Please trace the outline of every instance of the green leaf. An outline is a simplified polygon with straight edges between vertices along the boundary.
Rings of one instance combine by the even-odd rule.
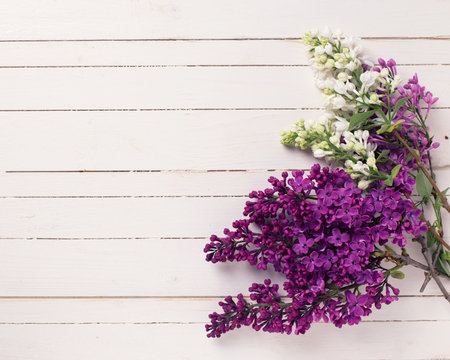
[[[422,170],[419,169],[417,174],[416,177],[416,189],[418,193],[423,199],[425,202],[429,199],[433,189],[432,185],[425,175]]]
[[[390,150],[384,150],[378,155],[377,160],[377,161],[386,157],[387,157],[388,153],[389,155]]]
[[[426,236],[427,238],[427,247],[430,248],[436,243],[436,239],[433,234],[432,234],[430,230],[427,230]]]
[[[354,114],[350,119],[349,125],[349,129],[350,131],[360,127],[360,126],[364,125],[368,118],[374,114],[375,110],[359,113]]]
[[[359,66],[354,71],[355,78],[358,84],[358,86],[361,86],[362,82],[361,83],[360,77],[361,75],[364,71],[361,65]]]
[[[400,130],[401,128],[401,124],[405,122],[406,121],[402,119],[398,121],[389,127],[386,131],[390,133],[391,132],[395,130],[396,129]]]
[[[443,273],[449,276],[450,278],[450,271],[448,267],[445,263],[441,257],[439,257],[437,262],[436,263],[436,268]]]
[[[383,124],[379,130],[377,130],[377,134],[381,134],[385,132],[389,129],[390,125],[391,124],[384,124],[384,126]]]
[[[402,166],[402,165],[398,164],[400,165],[397,165],[392,169],[391,174],[392,179],[394,179],[398,174]]]
[[[450,265],[450,253],[444,250],[441,254],[441,258],[448,262]]]
[[[406,103],[409,99],[409,97],[405,97],[397,101],[397,102],[394,107],[393,112],[394,116],[400,108],[406,104]]]
[[[388,178],[384,180],[384,184],[387,186],[392,186],[393,184],[393,178],[389,177]]]
[[[398,174],[401,168],[401,164],[397,165],[392,169],[391,173],[388,177],[388,178],[384,180],[385,185],[387,186],[391,186],[393,185],[393,181]]]
[[[397,271],[394,271],[390,273],[393,278],[400,279],[404,279],[405,277],[404,273],[400,271],[396,270]]]

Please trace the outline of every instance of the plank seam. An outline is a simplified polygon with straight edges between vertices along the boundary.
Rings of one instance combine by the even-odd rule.
[[[218,301],[223,299],[228,295],[177,295],[155,296],[147,295],[125,296],[127,295],[119,296],[85,296],[79,295],[81,296],[0,296],[0,301],[3,300],[120,300],[124,299],[133,300],[145,299],[152,300],[165,300],[163,299],[172,300],[216,300]],[[405,295],[399,294],[398,298],[445,298],[442,294],[433,295],[427,294]],[[282,296],[281,299],[289,299],[286,297]],[[244,296],[244,298],[249,299],[249,296]]]
[[[302,37],[251,37],[207,38],[196,38],[191,38],[107,38],[85,39],[4,39],[0,40],[0,43],[27,43],[31,42],[35,43],[44,42],[171,42],[210,41],[278,41],[302,41]],[[407,41],[418,40],[446,41],[450,40],[450,36],[446,35],[436,35],[432,36],[364,36],[358,37],[362,40],[370,40],[374,41],[385,40],[403,40]]]
[[[84,68],[198,68],[222,68],[251,67],[309,67],[309,64],[146,64],[124,64],[120,65],[104,64],[98,64],[96,65],[4,65],[0,66],[0,69],[61,69]],[[411,67],[416,66],[450,66],[450,63],[407,63],[401,64],[400,62],[397,66]]]
[[[305,111],[309,111],[326,110],[322,107],[240,107],[234,107],[230,108],[109,108],[98,108],[58,109],[0,109],[0,112],[141,112],[149,112],[153,111],[157,112],[170,111],[296,111],[300,110]],[[450,109],[450,106],[445,106],[441,107],[432,107],[431,110],[446,110]],[[423,109],[428,109],[424,107]]]
[[[208,322],[196,321],[189,322],[173,321],[165,321],[143,322],[108,322],[101,321],[97,322],[0,322],[0,326],[5,325],[72,325],[204,325]],[[430,319],[419,319],[413,320],[409,319],[401,320],[392,319],[386,320],[366,320],[362,319],[360,323],[412,323],[435,322],[450,322],[450,320],[444,319],[440,320]],[[316,322],[324,324],[326,323],[322,321]]]

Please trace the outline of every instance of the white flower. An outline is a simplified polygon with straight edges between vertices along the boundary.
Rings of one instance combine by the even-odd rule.
[[[368,166],[372,168],[376,169],[376,160],[374,156],[372,156],[368,158],[367,161],[366,160]]]
[[[347,92],[347,87],[345,83],[339,80],[335,82],[334,87],[334,91],[338,93],[339,94],[346,95],[344,96],[350,97],[350,96]]]
[[[333,54],[333,48],[331,44],[329,43],[327,43],[324,48],[325,52],[329,55],[332,56]]]
[[[383,68],[382,70],[381,68],[380,74],[379,72],[380,76],[381,76],[385,78],[387,78],[389,75],[389,70],[387,68]]]
[[[358,161],[358,162],[353,164],[352,167],[352,169],[356,172],[360,173],[367,176],[368,174],[369,176],[369,166],[366,164],[362,163],[362,161]]]
[[[349,126],[349,122],[344,118],[340,117],[336,117],[336,120],[338,121],[333,122],[333,126],[336,131],[336,133],[340,135],[348,130]]]
[[[402,80],[400,76],[399,75],[395,75],[393,81],[392,79],[391,86],[394,91],[400,84]]]
[[[322,46],[318,46],[314,49],[314,53],[316,57],[317,57],[325,53],[325,48]]]
[[[325,68],[330,69],[332,69],[335,65],[335,61],[332,59],[328,59],[325,64]]]
[[[332,144],[336,146],[339,146],[340,144],[340,137],[336,135],[334,135],[329,138],[329,139]]]
[[[354,163],[353,161],[348,159],[349,160],[346,160],[344,165],[345,165],[346,168],[352,168],[352,166]]]
[[[370,184],[371,182],[372,181],[361,179],[358,183],[358,188],[362,190],[366,190]]]
[[[373,92],[374,93],[370,93],[369,102],[369,103],[373,104],[377,104],[379,101],[379,95],[377,93]]]
[[[353,149],[354,151],[361,154],[365,152],[365,148],[364,148],[363,144],[359,143],[361,142],[356,142],[355,144],[354,142]]]
[[[319,134],[323,134],[325,132],[325,128],[322,124],[318,124],[313,127],[313,130]]]
[[[326,151],[322,149],[316,149],[318,150],[314,150],[313,153],[314,157],[318,158],[322,158],[328,155],[330,155],[333,153],[330,151]]]
[[[346,65],[345,68],[351,71],[352,73],[358,66],[358,64],[354,61],[352,61]]]
[[[360,95],[358,91],[357,92],[356,87],[352,82],[348,82],[346,83],[347,91],[354,94],[358,96]]]
[[[363,92],[367,92],[375,83],[375,82],[378,77],[378,73],[374,71],[365,71],[367,72],[363,72],[360,76],[360,80],[362,84],[362,90]]]
[[[331,103],[334,109],[341,109],[346,106],[346,101],[342,96],[338,95],[337,96],[333,96],[335,97],[331,100]]]
[[[347,72],[343,71],[341,72],[337,75],[337,79],[340,80],[340,81],[345,83],[349,78],[349,76]]]

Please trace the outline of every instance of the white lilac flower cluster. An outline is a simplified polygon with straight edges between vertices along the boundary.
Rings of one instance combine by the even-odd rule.
[[[319,34],[316,30],[304,35],[303,39],[314,73],[316,86],[323,91],[325,99],[324,103],[325,113],[316,120],[301,120],[295,123],[290,131],[282,132],[282,144],[292,144],[303,149],[310,148],[316,158],[324,158],[329,162],[340,160],[344,162],[347,172],[355,179],[359,179],[358,186],[363,189],[367,188],[370,182],[367,178],[371,171],[377,171],[375,155],[376,145],[368,141],[369,134],[367,130],[355,130],[350,128],[350,120],[355,114],[368,112],[370,104],[380,104],[379,96],[376,90],[385,90],[387,86],[393,90],[399,86],[401,80],[399,76],[391,73],[385,67],[380,71],[368,70],[364,71],[362,64],[369,62],[360,55],[362,50],[357,40],[350,37],[342,39],[339,30],[333,34],[326,30]]]

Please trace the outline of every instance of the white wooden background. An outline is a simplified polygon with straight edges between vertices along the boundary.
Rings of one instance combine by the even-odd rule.
[[[218,309],[217,302],[222,296],[246,291],[250,283],[269,276],[243,264],[209,264],[204,261],[203,247],[210,233],[218,233],[241,214],[247,192],[265,186],[267,176],[279,174],[283,169],[307,168],[314,162],[310,155],[280,146],[278,133],[300,117],[318,117],[322,101],[307,65],[300,36],[311,27],[331,26],[360,37],[369,56],[395,57],[405,78],[417,71],[421,80],[440,98],[430,124],[442,146],[436,153],[435,162],[441,184],[450,183],[450,141],[443,138],[450,133],[450,1],[435,0],[361,1],[177,0],[32,0],[0,2],[0,359],[281,359],[289,356],[301,359],[450,359],[450,308],[432,282],[423,295],[418,292],[424,273],[411,269],[398,285],[403,293],[399,302],[377,311],[356,327],[337,328],[319,322],[304,336],[273,335],[242,328],[219,339],[206,339],[204,328],[208,313]]]

